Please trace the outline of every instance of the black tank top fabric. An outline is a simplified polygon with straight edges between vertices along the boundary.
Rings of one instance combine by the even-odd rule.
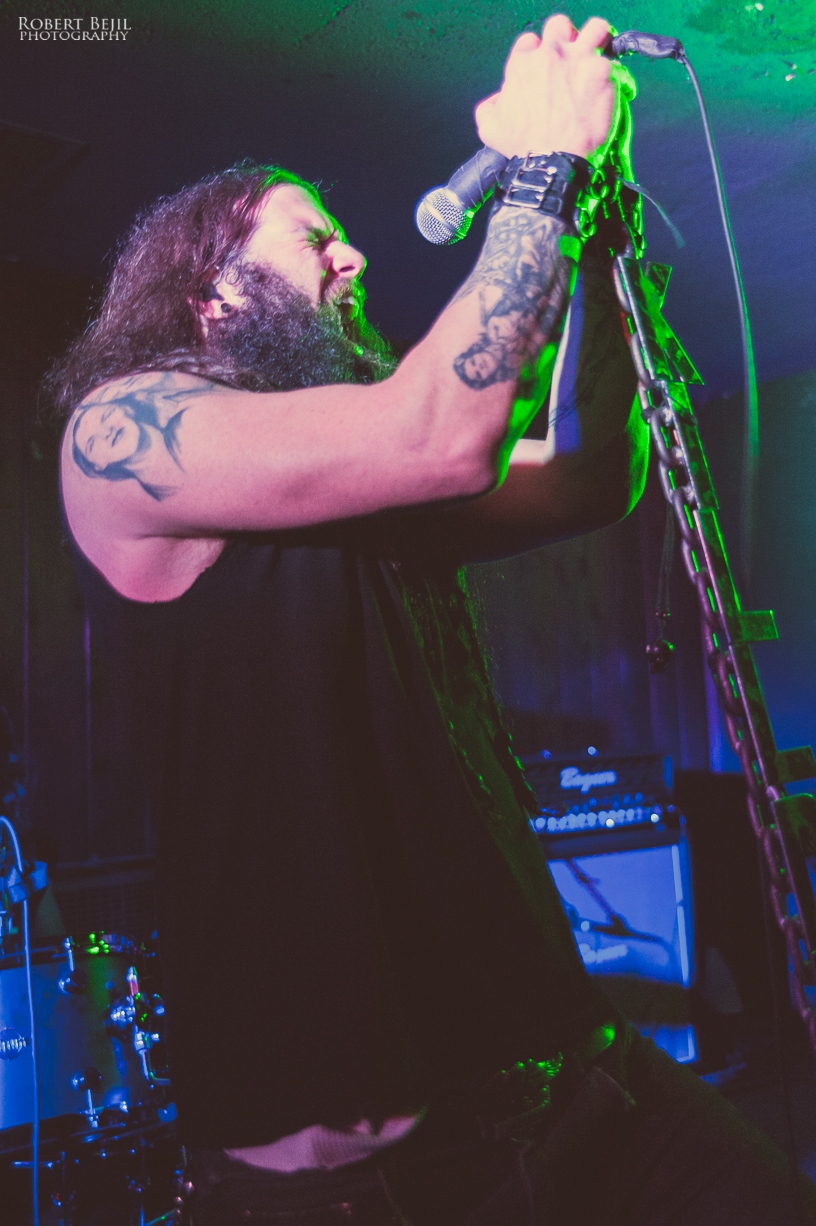
[[[610,1010],[585,971],[545,861],[529,826],[524,787],[499,721],[456,571],[434,560],[409,517],[385,517],[306,531],[236,537],[180,599],[145,604],[124,598],[74,549],[96,645],[105,655],[142,761],[158,837],[159,941],[167,998],[172,1079],[185,1143],[212,1149],[263,1144],[316,1123],[337,1127],[417,1111],[456,1079],[578,1039]]]

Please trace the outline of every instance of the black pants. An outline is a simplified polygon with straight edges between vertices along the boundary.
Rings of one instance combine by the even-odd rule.
[[[262,1222],[280,1226],[512,1226],[802,1226],[816,1224],[816,1187],[803,1177],[793,1180],[786,1157],[717,1093],[630,1029],[582,1080],[556,1119],[526,1141],[449,1143],[420,1126],[410,1137],[375,1157],[337,1170],[278,1174],[253,1168],[215,1152],[192,1152],[188,1172],[194,1190],[191,1202],[191,1226],[244,1226]]]

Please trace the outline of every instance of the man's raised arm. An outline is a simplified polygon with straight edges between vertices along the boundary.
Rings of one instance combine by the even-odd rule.
[[[473,273],[424,338],[385,382],[365,386],[341,384],[273,394],[238,391],[182,374],[159,371],[136,374],[103,386],[84,400],[68,424],[63,451],[63,487],[69,518],[80,545],[100,531],[116,541],[162,537],[215,537],[236,530],[287,528],[370,513],[384,508],[483,494],[502,480],[514,445],[542,403],[571,290],[575,265],[564,222],[533,210],[505,207],[492,216],[485,245]],[[549,19],[540,38],[525,33],[509,56],[502,90],[477,110],[481,138],[508,156],[556,150],[586,157],[607,142],[617,101],[609,63],[597,53],[608,37],[608,24],[593,18],[578,35],[565,16]],[[287,237],[287,269],[297,249],[297,236]]]
[[[513,448],[506,480],[488,496],[429,511],[437,538],[458,562],[485,561],[517,553],[608,525],[628,514],[641,495],[646,478],[649,449],[649,430],[641,414],[636,392],[636,375],[623,329],[608,259],[594,257],[586,250],[558,360],[549,406],[549,427],[545,439],[523,438]]]

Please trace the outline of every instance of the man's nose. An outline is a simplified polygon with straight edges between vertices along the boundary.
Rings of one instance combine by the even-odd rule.
[[[365,269],[367,261],[361,253],[348,244],[339,240],[334,240],[327,249],[330,271],[333,277],[345,280],[352,280],[360,276]]]

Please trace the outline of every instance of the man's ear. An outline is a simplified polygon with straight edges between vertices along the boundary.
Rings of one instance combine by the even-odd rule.
[[[236,286],[226,279],[222,279],[215,285],[210,284],[203,287],[200,300],[195,305],[202,322],[219,318],[229,314],[242,306],[245,300],[238,290]]]

